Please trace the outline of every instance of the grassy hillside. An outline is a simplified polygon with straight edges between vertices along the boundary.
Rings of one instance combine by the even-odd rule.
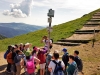
[[[51,32],[51,38],[55,40],[53,41],[55,41],[62,38],[66,38],[70,36],[74,33],[75,30],[82,28],[82,27],[87,21],[88,20],[90,19],[95,12],[100,11],[100,9],[97,10],[92,12],[83,16],[83,17],[76,19],[72,21],[67,22],[62,24],[53,26],[53,32]],[[43,36],[48,34],[46,29],[42,29],[44,30],[40,30],[33,32],[29,33],[19,36],[17,36],[13,38],[5,39],[0,41],[0,47],[1,45],[0,50],[1,51],[7,50],[6,49],[9,44],[18,44],[22,42],[23,43],[29,42],[36,46],[40,46],[44,45],[40,43],[40,41],[42,37]]]

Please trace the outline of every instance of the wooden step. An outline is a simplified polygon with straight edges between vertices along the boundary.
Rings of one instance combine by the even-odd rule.
[[[92,24],[96,25],[99,24],[100,26],[100,21],[89,21],[86,23],[84,24]]]
[[[94,34],[94,32],[75,32],[75,34]]]
[[[92,20],[96,20],[100,21],[100,19],[89,19]]]
[[[85,24],[86,25],[94,25],[95,26],[100,25],[99,23],[97,24],[98,23],[92,24],[87,24],[89,23]]]
[[[77,30],[74,32],[94,32],[94,30]],[[95,30],[95,32],[99,32],[100,30]]]
[[[100,14],[95,14],[92,16],[100,16]]]
[[[58,42],[54,43],[54,44],[66,46],[79,46],[80,44],[81,43],[76,43],[64,42]]]
[[[73,40],[67,39],[60,39],[62,40],[56,40],[60,42],[65,42],[78,43],[87,43],[92,40],[75,40],[71,39]]]
[[[92,19],[100,19],[100,17],[92,17]]]
[[[91,27],[100,26],[100,24],[86,24],[83,26],[87,27]]]
[[[87,20],[87,22],[100,22],[100,19],[89,19],[91,20]]]
[[[96,12],[95,14],[100,14],[100,12]]]

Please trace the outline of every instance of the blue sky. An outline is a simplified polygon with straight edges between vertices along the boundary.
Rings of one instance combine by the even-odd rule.
[[[0,0],[0,22],[6,23],[11,22],[18,22],[30,24],[43,26],[48,25],[47,19],[48,17],[47,18],[48,9],[52,8],[53,9],[55,10],[55,15],[52,22],[52,25],[55,25],[63,23],[77,18],[81,17],[81,16],[90,12],[99,8],[100,8],[100,0],[85,0],[87,1],[83,0]]]

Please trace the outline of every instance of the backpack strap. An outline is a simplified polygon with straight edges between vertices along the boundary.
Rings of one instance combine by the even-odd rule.
[[[55,74],[55,70],[58,64],[59,66],[61,63],[61,61],[58,62],[58,63],[54,60],[51,61],[54,62],[56,65],[54,71]]]
[[[57,66],[57,64],[60,65],[61,63],[61,61],[58,62],[58,63],[54,60],[51,61],[54,62]]]

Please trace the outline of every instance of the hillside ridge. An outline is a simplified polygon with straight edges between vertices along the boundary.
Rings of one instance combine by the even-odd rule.
[[[41,26],[31,25],[23,23],[0,23],[0,34],[9,38],[20,35],[24,34],[38,30],[45,28]],[[9,33],[9,34],[8,35],[8,33]]]
[[[62,24],[56,25],[52,27],[53,29],[53,31],[51,33],[51,37],[54,41],[55,42],[60,39],[63,38],[67,38],[74,34],[76,30],[78,30],[82,28],[87,22],[87,21],[91,19],[94,14],[95,13],[99,11],[100,11],[100,9],[98,9],[94,11],[89,13],[84,16],[83,16],[80,18],[78,18],[76,19]],[[40,41],[44,35],[48,35],[48,32],[46,28],[44,29],[43,29],[32,32],[18,36],[15,37],[2,40],[0,40],[0,46],[1,44],[0,51],[2,51],[6,50],[8,45],[16,44],[29,42],[32,43],[33,46],[42,46],[44,45],[40,43]]]

